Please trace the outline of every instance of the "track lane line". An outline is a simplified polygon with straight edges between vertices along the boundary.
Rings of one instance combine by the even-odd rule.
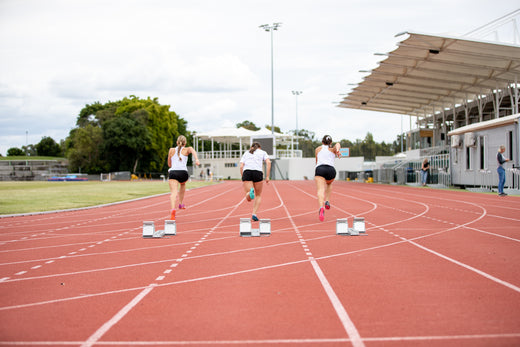
[[[104,346],[154,346],[187,345],[236,345],[259,344],[311,344],[345,343],[351,340],[347,338],[319,338],[299,339],[295,338],[293,339],[286,339],[234,340],[197,340],[187,341],[183,340],[157,341],[111,341],[99,342],[95,345]],[[493,339],[509,339],[520,338],[520,333],[506,333],[502,334],[444,335],[408,336],[386,337],[367,337],[364,341],[371,342],[396,342],[443,341],[447,341]],[[0,342],[0,345],[18,345],[57,346],[76,346],[81,344],[81,341],[18,341],[14,342]]]
[[[124,317],[134,307],[152,291],[157,285],[157,283],[151,283],[127,304],[121,310],[89,337],[81,347],[90,347],[97,343],[98,340]],[[214,230],[227,218],[236,210],[245,199],[245,197],[231,209],[226,216],[219,221],[208,233],[209,234]],[[201,238],[205,240],[205,237]]]
[[[90,347],[94,345],[104,334],[110,330],[110,328],[116,324],[134,307],[148,294],[152,291],[156,284],[153,283],[148,286],[136,296],[115,315],[111,319],[105,323],[92,335],[80,346],[83,347]]]
[[[464,268],[480,275],[494,282],[502,285],[515,291],[520,293],[520,287],[514,285],[506,281],[502,280],[483,271],[449,257],[443,254],[421,245],[413,241],[414,240],[420,239],[434,235],[461,228],[468,228],[480,232],[487,233],[475,228],[469,227],[468,225],[472,224],[484,218],[487,214],[487,209],[479,204],[468,202],[464,202],[470,205],[480,208],[482,211],[480,215],[472,220],[465,223],[446,230],[410,239],[399,236],[400,239],[415,246],[428,252],[451,262]],[[423,212],[426,213],[429,209],[429,205],[416,201],[411,201],[413,202],[427,207],[427,211]],[[403,200],[405,199],[392,197],[391,198],[399,200]],[[378,226],[379,229],[390,224]],[[457,200],[449,200],[453,202]],[[406,201],[410,201],[408,198]],[[515,241],[517,239],[511,239]]]
[[[309,257],[310,262],[314,271],[326,293],[340,321],[350,339],[350,341],[354,347],[364,347],[365,345],[358,331],[340,300],[324,274],[314,257],[312,257],[312,253],[306,253]],[[295,223],[281,197],[275,184],[273,184],[276,193],[294,229],[299,236],[300,234],[298,228]]]
[[[496,283],[500,284],[509,288],[519,293],[520,293],[520,287],[514,285],[510,283],[493,276],[483,271],[461,262],[440,253],[430,249],[415,242],[403,238],[409,243],[415,246],[424,250],[453,263],[476,273],[486,278],[491,280]]]

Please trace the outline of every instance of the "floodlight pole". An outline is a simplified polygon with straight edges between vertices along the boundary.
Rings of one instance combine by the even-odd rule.
[[[301,91],[292,91],[292,94],[295,95],[296,103],[296,128],[295,135],[298,136],[298,97],[300,95],[304,92]],[[299,143],[298,137],[296,138],[297,148],[296,148],[298,151]]]
[[[259,26],[259,27],[271,33],[271,123],[272,129],[271,129],[273,136],[274,134],[274,72],[273,51],[273,32],[274,30],[278,30],[278,28],[283,23],[274,23],[271,25],[266,24]]]

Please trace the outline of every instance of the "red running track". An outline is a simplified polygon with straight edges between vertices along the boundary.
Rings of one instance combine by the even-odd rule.
[[[268,237],[239,237],[239,218],[249,217],[252,205],[244,200],[240,182],[235,181],[187,191],[187,209],[177,213],[177,236],[159,239],[142,239],[142,221],[153,220],[159,227],[168,216],[169,199],[167,195],[110,206],[75,211],[0,219],[0,345],[115,346],[214,345],[377,346],[520,346],[520,206],[518,198],[466,192],[335,181],[331,203],[324,222],[319,222],[314,181],[275,181],[266,186],[259,218],[271,218],[272,235]],[[336,218],[366,217],[367,236],[336,236]]]

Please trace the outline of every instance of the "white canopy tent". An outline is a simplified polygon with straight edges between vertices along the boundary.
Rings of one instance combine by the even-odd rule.
[[[204,141],[211,141],[211,157],[215,159],[215,147],[214,149],[215,142],[219,143],[220,147],[219,151],[227,152],[224,157],[236,157],[237,153],[231,149],[231,144],[239,144],[239,148],[238,155],[250,146],[252,138],[269,138],[274,136],[274,143],[289,146],[293,149],[295,140],[302,137],[289,134],[284,134],[276,132],[273,133],[265,127],[257,131],[254,131],[243,128],[229,127],[223,127],[208,132],[200,133],[194,135],[195,149],[199,152],[199,140]],[[223,156],[219,154],[217,157],[223,157]],[[222,144],[224,147],[222,150]]]
[[[255,132],[244,128],[228,127],[224,127],[222,128],[213,130],[208,132],[197,134],[195,135],[197,139],[204,140],[210,140],[215,141],[221,143],[237,143],[246,142],[248,143],[250,138]]]

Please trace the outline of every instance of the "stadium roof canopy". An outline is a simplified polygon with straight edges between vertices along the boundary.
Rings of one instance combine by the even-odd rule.
[[[431,115],[445,109],[464,104],[497,90],[504,90],[512,85],[520,82],[520,46],[461,38],[406,32],[395,35],[396,37],[407,34],[408,38],[398,43],[398,48],[389,53],[381,54],[387,57],[356,87],[339,103],[338,107],[393,113],[405,115],[422,116]]]

